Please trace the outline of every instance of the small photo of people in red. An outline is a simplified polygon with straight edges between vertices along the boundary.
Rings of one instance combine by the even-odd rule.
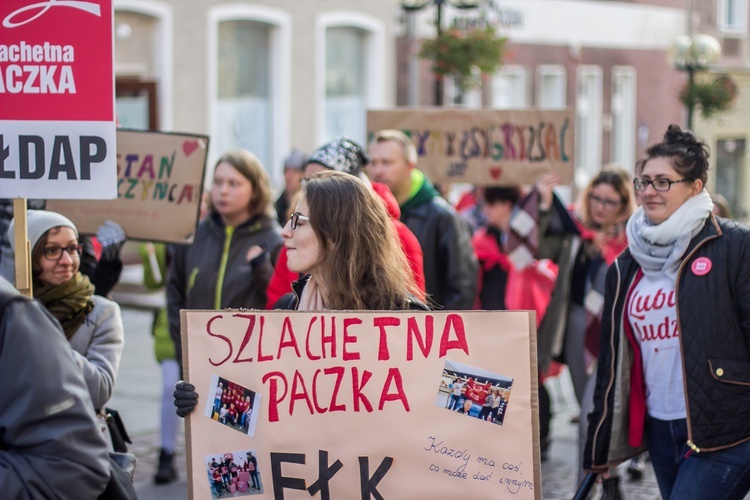
[[[512,378],[485,370],[446,359],[436,401],[436,405],[461,415],[465,415],[499,425],[503,425],[508,406],[513,382]]]
[[[211,455],[204,457],[210,490],[213,498],[230,498],[261,494],[264,493],[262,481],[255,450],[242,450]]]
[[[250,436],[254,436],[261,396],[260,394],[245,387],[213,374],[208,395],[213,395],[207,399],[204,415],[224,425]]]

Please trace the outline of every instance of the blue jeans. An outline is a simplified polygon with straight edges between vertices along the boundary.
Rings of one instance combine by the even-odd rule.
[[[688,439],[686,419],[667,421],[647,417],[646,430],[649,441],[649,453],[662,497],[666,500],[673,499],[678,500],[743,499],[750,489],[750,441],[719,451],[694,453],[686,443]]]

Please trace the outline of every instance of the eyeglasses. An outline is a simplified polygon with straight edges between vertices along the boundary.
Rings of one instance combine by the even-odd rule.
[[[613,200],[602,198],[593,194],[589,195],[589,199],[591,203],[596,204],[603,208],[607,210],[611,210],[615,209],[621,205],[621,200]]]
[[[309,217],[303,215],[298,212],[294,212],[291,216],[290,221],[292,230],[296,230],[301,219],[303,222],[311,220],[309,218]]]
[[[70,245],[66,247],[54,246],[47,246],[42,249],[42,254],[47,260],[54,261],[61,259],[63,252],[67,252],[70,257],[75,260],[79,258],[82,252],[82,245]]]
[[[635,191],[645,191],[648,186],[652,185],[655,191],[664,192],[669,191],[672,185],[675,184],[685,182],[693,182],[693,179],[688,179],[670,180],[666,178],[658,178],[650,180],[645,178],[638,177],[633,180]]]

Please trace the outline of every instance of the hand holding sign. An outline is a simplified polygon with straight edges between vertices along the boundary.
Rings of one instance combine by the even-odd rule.
[[[174,403],[176,407],[176,411],[177,415],[183,418],[194,411],[197,405],[198,395],[193,385],[181,379],[175,386],[175,390],[173,394],[175,399]]]

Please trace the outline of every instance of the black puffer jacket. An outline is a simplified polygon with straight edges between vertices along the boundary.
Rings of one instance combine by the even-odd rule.
[[[281,230],[276,221],[268,215],[259,215],[235,228],[224,226],[219,216],[214,213],[199,224],[194,243],[190,246],[176,246],[167,284],[167,305],[170,335],[174,341],[178,362],[181,358],[180,309],[218,309],[231,308],[266,309],[266,289],[273,271],[273,267],[282,243]],[[248,251],[254,244],[263,247],[268,251],[250,262],[245,259]]]
[[[733,222],[711,216],[699,234],[691,241],[678,273],[676,288],[678,326],[680,333],[686,400],[689,446],[696,452],[717,450],[730,447],[750,439],[750,229]],[[588,437],[584,451],[583,464],[585,469],[596,469],[615,465],[639,453],[646,445],[645,441],[636,449],[628,445],[629,426],[641,424],[628,419],[632,401],[630,388],[633,357],[633,349],[624,334],[623,325],[626,298],[640,267],[627,249],[616,260],[608,273],[602,327],[602,336],[593,411],[589,416]],[[692,263],[702,257],[711,261],[711,269],[706,275],[698,275],[692,271]]]

